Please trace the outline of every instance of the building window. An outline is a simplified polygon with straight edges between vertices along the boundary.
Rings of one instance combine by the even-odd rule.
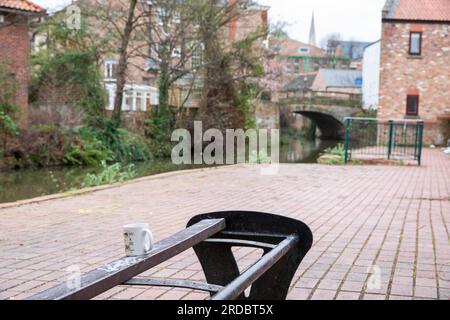
[[[158,24],[162,26],[169,23],[168,22],[169,14],[167,9],[163,7],[157,7],[156,12],[157,16],[157,20]]]
[[[5,22],[5,16],[2,14],[0,14],[0,24],[6,23]]]
[[[309,73],[310,71],[310,60],[308,59],[304,59],[303,64],[304,64],[303,68],[304,66],[304,72]]]
[[[150,106],[156,106],[158,103],[158,89],[144,85],[129,85],[127,84],[125,88],[124,94],[122,102],[122,111],[140,111],[144,112],[148,110]],[[114,109],[114,105],[116,93],[116,85],[111,83],[106,85],[106,90],[108,97],[108,103],[106,109],[111,111]]]
[[[122,110],[124,111],[128,111],[133,110],[133,104],[135,96],[135,92],[131,90],[126,90],[124,93],[123,97]]]
[[[114,80],[116,79],[117,75],[117,68],[118,62],[115,60],[106,60],[105,63],[105,79]]]
[[[181,48],[174,48],[172,51],[172,58],[181,58],[182,54]]]
[[[192,57],[192,67],[194,68],[198,68],[202,66],[203,62],[203,45],[200,45],[193,48]]]
[[[410,35],[409,50],[409,54],[412,55],[421,55],[422,47],[422,32],[411,32]]]
[[[287,60],[287,62],[285,66],[286,71],[287,75],[287,76],[291,76],[291,61],[289,60]]]
[[[413,95],[407,95],[407,102],[406,115],[409,116],[418,116],[419,112],[419,95],[415,94]]]
[[[299,59],[295,59],[294,62],[294,73],[296,76],[300,74],[300,63]]]
[[[308,54],[310,53],[310,49],[307,47],[302,47],[298,49],[298,52],[301,54]]]

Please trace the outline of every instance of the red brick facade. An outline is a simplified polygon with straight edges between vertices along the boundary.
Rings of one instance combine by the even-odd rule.
[[[445,145],[450,137],[450,122],[445,120],[450,114],[450,102],[449,85],[450,63],[449,56],[450,52],[449,23],[429,23],[389,21],[384,21],[382,29],[381,54],[381,73],[379,117],[386,118],[411,118],[407,114],[407,96],[419,95],[418,118],[425,120],[425,144]],[[410,37],[410,32],[422,32],[421,55],[413,55],[409,53]]]
[[[16,82],[16,93],[15,102],[20,109],[21,113],[21,123],[26,124],[28,112],[28,83],[29,45],[28,20],[26,16],[18,14],[1,12],[0,9],[0,14],[4,14],[5,18],[3,25],[0,25],[0,61],[6,65],[8,71],[15,80]]]

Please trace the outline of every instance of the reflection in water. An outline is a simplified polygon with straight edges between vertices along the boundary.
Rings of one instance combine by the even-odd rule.
[[[335,147],[339,143],[338,141],[320,140],[319,139],[309,140],[291,139],[289,143],[281,146],[280,155],[280,163],[316,163],[322,152],[326,149],[330,147]]]
[[[10,202],[63,192],[80,188],[87,173],[95,173],[102,169],[96,168],[61,167],[57,168],[24,169],[15,171],[0,171],[0,203]],[[286,139],[282,139],[288,143],[280,147],[280,162],[285,163],[315,163],[323,150],[329,147],[337,146],[338,142],[328,141],[314,140]],[[149,176],[160,173],[186,169],[199,168],[199,166],[190,165],[182,166],[175,166],[169,159],[140,163],[136,164],[136,169],[139,177]]]

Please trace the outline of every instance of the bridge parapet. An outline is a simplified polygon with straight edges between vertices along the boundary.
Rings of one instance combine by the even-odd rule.
[[[285,97],[280,99],[279,102],[282,104],[301,104],[324,105],[339,107],[338,106],[357,108],[362,108],[362,95],[360,94],[341,92],[335,92],[309,91],[307,92],[303,92],[287,93]]]
[[[346,93],[339,93],[341,96],[321,95],[317,93],[311,93],[302,96],[298,95],[278,100],[281,105],[289,106],[291,112],[303,115],[316,123],[320,130],[323,138],[332,139],[343,139],[345,136],[345,118],[354,116],[363,111],[361,104],[361,95]]]

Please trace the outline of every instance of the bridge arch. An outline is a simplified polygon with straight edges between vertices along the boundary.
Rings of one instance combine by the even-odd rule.
[[[345,138],[345,126],[343,120],[338,120],[335,116],[321,112],[305,111],[298,111],[294,112],[308,118],[314,122],[317,126],[321,132],[322,138],[326,139],[330,139],[337,140]]]
[[[291,112],[294,113],[299,114],[313,121],[320,130],[324,139],[331,139],[336,140],[345,139],[345,118],[353,116],[357,113],[362,110],[360,107],[337,105],[306,104],[291,103],[287,103]]]

